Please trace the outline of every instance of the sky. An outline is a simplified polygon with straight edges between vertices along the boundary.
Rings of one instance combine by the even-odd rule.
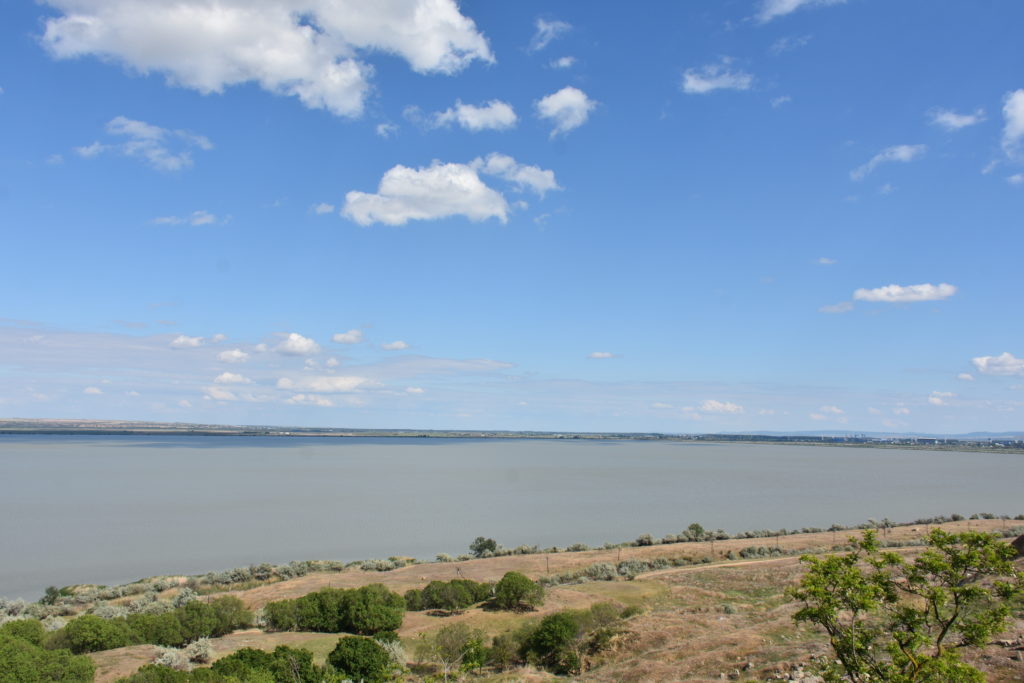
[[[0,417],[111,419],[368,428],[666,432],[823,430],[951,433],[1024,430],[1024,318],[1021,314],[1024,184],[1024,5],[1008,0],[697,0],[647,3],[415,0],[11,0],[0,8]]]

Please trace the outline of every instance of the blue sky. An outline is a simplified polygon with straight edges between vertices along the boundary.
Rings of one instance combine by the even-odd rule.
[[[52,0],[5,3],[0,14],[0,210],[4,249],[0,288],[0,415],[362,427],[697,432],[750,430],[965,431],[1021,429],[1024,397],[1020,262],[1024,197],[1024,5],[943,0],[760,0],[652,2],[639,9],[608,3],[307,0]]]

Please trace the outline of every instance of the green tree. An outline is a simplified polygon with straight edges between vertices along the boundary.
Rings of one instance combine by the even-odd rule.
[[[474,603],[473,594],[463,585],[452,582],[433,581],[422,590],[422,597],[423,605],[429,609],[438,609],[454,613]]]
[[[93,662],[86,656],[74,656],[67,650],[47,650],[23,638],[12,636],[6,633],[0,633],[0,683],[50,683],[58,681],[65,683],[84,683],[93,681],[95,668]]]
[[[440,664],[444,681],[448,681],[450,675],[469,664],[474,668],[481,666],[484,659],[483,632],[477,629],[471,629],[466,623],[457,623],[444,626],[431,637],[425,637],[418,642],[416,648],[417,659],[436,662]]]
[[[874,531],[865,531],[862,540],[851,539],[856,548],[845,556],[802,557],[809,569],[791,594],[804,604],[794,617],[796,621],[815,624],[825,629],[839,664],[825,667],[824,675],[828,681],[915,683],[982,683],[983,674],[960,660],[959,649],[980,646],[1005,627],[1011,602],[1024,592],[1024,576],[1013,567],[1014,549],[991,534],[975,532],[949,533],[937,528],[924,539],[928,548],[911,562],[896,553],[881,551]]]
[[[35,619],[18,619],[7,623],[0,627],[0,636],[7,635],[25,640],[34,645],[42,646],[46,636],[46,632],[41,622]]]
[[[393,667],[391,658],[387,651],[372,639],[360,637],[347,636],[340,639],[334,649],[328,656],[328,662],[340,673],[353,680],[369,683],[379,683],[387,680]]]
[[[372,584],[346,592],[342,608],[343,609],[345,630],[364,635],[371,635],[383,631],[397,631],[401,626],[404,617],[405,607],[404,599],[381,584]]]
[[[185,640],[181,630],[181,624],[176,614],[172,612],[161,614],[132,614],[127,617],[128,624],[136,635],[139,641],[169,647],[180,647]]]
[[[511,571],[506,573],[500,581],[496,584],[494,592],[494,601],[496,606],[501,609],[511,610],[534,607],[543,604],[544,591],[542,586],[531,580],[522,573]]]
[[[581,630],[578,614],[567,611],[553,613],[544,618],[522,646],[521,655],[536,664],[555,673],[564,674],[574,673],[580,669],[580,661],[573,645]]]
[[[481,557],[488,553],[493,553],[497,550],[498,544],[494,539],[479,536],[469,546],[470,552],[476,557]]]
[[[77,654],[113,649],[131,644],[135,641],[132,631],[124,619],[104,619],[94,615],[83,615],[69,622],[64,628],[64,640],[72,651]]]

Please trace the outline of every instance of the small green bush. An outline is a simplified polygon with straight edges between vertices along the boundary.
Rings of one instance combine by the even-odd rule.
[[[494,603],[498,608],[510,610],[535,607],[543,603],[544,590],[542,586],[530,579],[522,573],[512,571],[507,573],[503,577],[496,585],[494,591]]]
[[[328,656],[328,661],[338,672],[352,680],[362,681],[366,683],[382,683],[390,677],[392,667],[391,658],[387,651],[372,639],[348,636],[340,639],[334,649]]]

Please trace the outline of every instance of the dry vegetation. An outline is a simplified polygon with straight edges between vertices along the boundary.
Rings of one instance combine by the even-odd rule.
[[[804,571],[796,557],[755,560],[723,561],[727,553],[752,545],[778,546],[785,550],[825,552],[854,533],[840,531],[835,536],[830,532],[757,539],[734,539],[709,543],[690,543],[543,555],[508,556],[459,562],[420,564],[385,572],[350,570],[340,573],[319,573],[233,592],[254,610],[271,601],[297,597],[327,586],[349,588],[379,582],[398,592],[422,587],[430,581],[461,577],[482,581],[496,581],[507,571],[520,571],[534,578],[582,568],[600,562],[659,557],[714,557],[714,563],[649,572],[632,581],[594,582],[550,588],[544,606],[532,613],[520,614],[472,609],[447,618],[420,612],[407,612],[400,634],[410,653],[416,637],[461,620],[491,636],[511,630],[523,622],[559,610],[610,601],[623,606],[639,605],[646,611],[627,620],[625,630],[579,680],[600,681],[699,681],[784,679],[827,651],[827,643],[817,631],[797,627],[791,618],[797,607],[785,597],[785,591]],[[322,662],[339,636],[319,633],[265,633],[256,629],[234,633],[212,641],[218,657],[244,647],[270,649],[279,644],[308,648]],[[994,682],[1024,681],[1024,649],[994,644],[970,659]],[[98,666],[97,682],[107,682],[131,673],[153,659],[154,647],[143,645],[92,654]],[[537,681],[554,679],[549,673],[521,669],[503,674],[478,677],[484,681]],[[1008,524],[1001,520],[967,520],[941,525],[949,531],[998,530]],[[891,528],[887,539],[906,542],[924,535],[925,526]],[[1024,636],[1024,620],[1018,618],[1005,637],[1009,642]]]

